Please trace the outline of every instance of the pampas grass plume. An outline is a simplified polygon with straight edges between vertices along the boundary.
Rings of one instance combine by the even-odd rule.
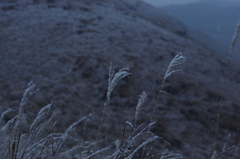
[[[111,93],[119,80],[131,74],[130,72],[129,74],[129,68],[124,68],[120,69],[116,74],[113,70],[112,72],[112,64],[110,64],[110,69],[109,73],[108,86],[107,98],[109,101],[111,94]]]
[[[140,112],[142,106],[147,99],[147,94],[145,92],[141,92],[143,93],[139,95],[140,97],[138,100],[138,102],[135,113],[135,126],[136,128],[137,119]]]
[[[32,130],[34,126],[40,122],[45,119],[46,115],[48,114],[50,109],[51,109],[52,103],[49,104],[44,107],[38,112],[37,116],[33,122],[30,127],[30,132]]]
[[[175,69],[177,65],[179,65],[185,62],[186,59],[183,55],[182,57],[182,53],[180,53],[176,55],[169,65],[164,77],[164,81],[174,73],[176,72],[183,71],[180,69],[175,70],[177,69]]]

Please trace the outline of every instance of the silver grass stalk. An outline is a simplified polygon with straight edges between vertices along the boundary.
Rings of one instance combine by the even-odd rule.
[[[157,136],[153,136],[155,137],[150,138],[137,147],[129,156],[124,159],[132,159],[135,153],[142,147],[148,144],[149,143],[160,139],[161,138]]]
[[[211,159],[216,159],[216,151],[214,151],[213,156],[212,154]]]
[[[160,159],[178,159],[183,158],[182,155],[178,154],[169,154],[167,155],[162,157],[162,155]]]
[[[111,146],[109,146],[107,147],[97,151],[86,157],[83,159],[89,159],[96,155],[105,151],[111,148]]]
[[[58,153],[62,145],[69,136],[69,133],[74,130],[75,127],[81,122],[87,118],[89,117],[83,117],[84,118],[82,118],[75,122],[70,126],[68,128],[62,136],[56,147],[56,155]],[[88,115],[90,116],[92,114]]]
[[[160,97],[160,93],[165,93],[169,94],[166,92],[162,91],[163,87],[164,84],[166,79],[172,75],[173,73],[178,72],[183,70],[179,69],[176,70],[175,68],[177,68],[175,67],[185,62],[186,59],[183,55],[182,57],[182,53],[179,53],[179,55],[178,53],[170,63],[166,72],[165,73],[164,79],[163,79],[161,87],[158,95],[154,109],[152,114],[151,121],[151,123],[154,117],[157,105]]]
[[[122,142],[120,146],[120,149],[113,154],[111,156],[115,156],[114,159],[121,158],[121,156],[124,156],[128,151],[135,141],[136,139],[137,138],[142,135],[151,133],[150,131],[146,131],[148,128],[154,124],[156,123],[153,123],[155,122],[151,123],[146,126],[139,132],[138,131],[140,128],[141,127],[145,124],[143,123],[134,130],[130,136],[129,136],[127,141],[123,144],[124,143]],[[112,158],[110,156],[108,157]],[[123,138],[122,140],[123,141]]]
[[[165,155],[168,151],[168,149],[166,149],[162,155],[160,159],[163,159]]]
[[[133,138],[133,140],[140,135],[141,135],[145,132],[151,132],[148,130],[149,131],[145,131],[151,126],[155,124],[155,122],[149,123],[147,126],[143,127],[144,125],[145,124],[147,123],[145,122],[143,122],[143,123],[138,126],[138,127],[134,129],[133,133],[128,137],[128,141],[129,143],[131,139],[132,140]],[[143,128],[141,129],[142,126]],[[138,132],[139,131],[141,132]]]
[[[89,142],[88,144],[87,140],[85,143],[80,145],[81,144],[79,144],[75,146],[74,146],[68,150],[61,153],[60,157],[58,158],[71,158],[71,156],[75,156],[72,158],[80,158],[80,159],[84,158],[90,154],[92,154],[91,149],[92,145],[96,143],[91,143]],[[87,146],[86,144],[87,142]]]
[[[123,78],[131,74],[130,72],[129,74],[129,68],[124,68],[120,69],[116,74],[114,71],[112,72],[109,72],[108,87],[107,98],[104,108],[103,113],[104,115],[105,109],[108,110],[109,103],[111,95],[111,94],[113,90],[117,84],[118,81]],[[105,140],[107,140],[108,128],[107,126],[105,135]],[[107,114],[107,122],[106,122],[108,126],[108,112]],[[112,70],[112,65],[110,65],[110,71]]]
[[[9,109],[5,110],[1,115],[0,120],[0,123],[5,116],[7,114],[14,111],[13,109]]]
[[[32,83],[32,81],[28,84],[28,88],[26,89],[25,90],[25,91],[22,98],[19,109],[18,118],[14,128],[15,130],[19,128],[20,125],[26,121],[25,119],[27,118],[23,116],[25,116],[23,110],[24,110],[24,106],[26,103],[26,102],[31,95],[36,91],[38,90],[35,90],[35,84]]]
[[[52,143],[55,143],[55,140],[58,141],[61,139],[62,134],[60,133],[53,133],[51,134],[37,142],[36,142],[28,148],[27,149],[25,152],[26,153],[26,157],[25,158],[31,157],[30,156],[31,154],[38,150],[43,149],[49,149],[49,148]],[[50,145],[48,145],[49,143]]]
[[[175,69],[177,66],[185,62],[186,59],[183,55],[182,57],[182,53],[178,53],[170,63],[166,72],[165,73],[162,83],[161,87],[159,91],[158,95],[153,111],[150,121],[152,122],[154,118],[157,106],[160,98],[160,94],[162,93],[166,93],[165,92],[161,90],[163,90],[163,86],[165,82],[165,80],[169,77],[174,73],[181,71],[183,70],[179,69]],[[145,146],[144,146],[142,154],[141,159],[143,159],[143,157],[145,150]],[[150,126],[149,129],[147,130],[150,130]]]
[[[168,149],[166,149],[163,153],[159,153],[152,156],[151,157],[152,159],[155,155],[156,157],[160,155],[162,157],[159,159],[175,159],[182,158],[182,155],[178,154],[168,154],[166,153],[170,150]]]
[[[164,77],[164,81],[170,76],[174,73],[176,72],[183,71],[180,69],[175,70],[177,69],[175,69],[177,65],[179,65],[183,63],[184,63],[186,58],[183,56],[182,57],[182,53],[178,53],[180,54],[177,54],[171,62],[170,65],[169,65]]]
[[[123,78],[131,74],[130,72],[129,74],[129,68],[124,68],[120,69],[116,74],[114,71],[109,73],[108,87],[107,98],[109,101],[110,99],[111,93],[117,84],[118,81]],[[110,71],[112,70],[112,66],[110,64]]]
[[[145,92],[141,92],[143,93],[139,95],[141,97],[138,99],[138,103],[136,107],[135,116],[135,128],[136,126],[136,125],[138,117],[139,114],[142,106],[147,99],[147,94]]]
[[[52,103],[51,101],[51,103],[42,108],[38,113],[37,116],[33,122],[30,127],[30,133],[32,131],[34,126],[41,122],[41,121],[45,119],[46,115],[48,114],[50,109],[51,109]]]
[[[25,89],[25,91],[22,98],[20,105],[21,106],[25,105],[26,102],[31,95],[36,91],[38,90],[35,90],[35,85],[36,87],[35,83],[34,85],[32,81],[28,83],[28,87],[29,88]]]
[[[30,133],[31,133],[29,137],[26,145],[21,156],[22,159],[26,153],[28,146],[32,139],[34,135],[38,136],[49,126],[55,116],[61,112],[59,110],[55,110],[49,119],[45,122],[41,124],[35,129],[34,128],[34,127],[45,119],[47,118],[47,114],[49,113],[52,103],[49,104],[41,109],[38,114],[33,123],[31,124],[30,129]],[[31,83],[30,81],[29,86],[25,91],[20,105],[20,109],[23,108],[23,106],[25,106],[27,100],[35,91],[39,91],[37,90],[35,90],[35,85]],[[18,143],[21,139],[21,126],[26,119],[24,120],[22,119],[26,118],[26,114],[25,114],[19,115],[20,114],[22,110],[19,110],[17,121],[17,123],[20,118],[21,120],[22,121],[15,125],[14,130],[15,128],[15,134],[14,132],[15,137],[20,136]]]
[[[115,141],[116,151],[119,150],[120,146],[120,141],[118,140]]]
[[[26,102],[31,95],[36,91],[35,88],[35,84],[32,83],[32,80],[28,85],[28,87],[25,91],[22,98],[20,103],[19,110],[17,117],[17,119],[14,126],[13,130],[11,134],[12,136],[12,140],[9,144],[10,146],[9,151],[9,155],[13,158],[17,158],[19,146],[22,134],[22,130],[21,130],[24,123],[26,123],[26,119],[27,115],[25,114],[24,113],[24,107],[26,103]]]
[[[215,133],[214,142],[212,148],[212,155],[213,157],[216,150],[216,145],[218,134],[219,128],[219,124],[221,116],[222,109],[223,105],[224,96],[226,91],[226,79],[228,75],[228,70],[231,62],[232,54],[233,56],[233,51],[240,34],[240,19],[239,22],[237,24],[231,45],[228,59],[227,64],[226,70],[224,76],[224,82],[222,91],[221,95],[220,104],[218,112],[216,128],[215,129]]]
[[[131,135],[129,138],[127,144],[126,142],[126,147],[129,148],[136,139],[137,138],[142,135],[146,134],[150,134],[152,133],[148,130],[147,129],[151,127],[151,126],[155,124],[155,122],[151,123],[147,126],[143,128],[140,132],[133,136]]]
[[[235,150],[233,157],[237,158],[239,155],[239,144],[238,144]]]
[[[1,136],[2,136],[7,133],[8,129],[9,131],[10,126],[14,124],[17,119],[17,116],[15,116],[15,117],[8,121],[0,130],[0,132]]]
[[[117,84],[118,81],[123,78],[131,74],[130,72],[129,74],[129,68],[124,68],[120,69],[116,74],[113,70],[112,72],[112,63],[110,63],[109,72],[108,85],[107,98],[105,103],[104,106],[102,113],[101,120],[100,118],[100,123],[98,128],[98,132],[97,133],[95,142],[99,141],[98,140],[99,133],[102,125],[103,120],[103,116],[105,113],[105,111],[109,105],[109,101],[110,101],[111,94],[113,90]],[[106,131],[106,135],[105,139],[107,139],[107,137],[108,127]],[[108,123],[108,116],[107,118],[107,125]]]
[[[226,142],[225,141],[224,145],[222,149],[222,152],[225,151],[229,140],[230,140],[231,136],[231,134],[228,134],[228,138]]]
[[[222,157],[222,155],[227,153],[229,151],[233,150],[237,148],[237,146],[233,145],[235,146],[232,146],[228,148],[216,155],[215,156],[216,159],[220,158],[221,155]],[[233,154],[233,156],[234,156],[234,155]]]
[[[49,128],[50,124],[53,123],[53,119],[58,115],[60,114],[60,110],[58,109],[54,110],[54,111],[49,119],[45,122],[41,124],[36,128],[35,127],[34,131],[31,132],[34,133],[35,136],[39,136],[42,135],[42,134],[46,128]],[[52,126],[56,125],[54,124],[50,125]]]

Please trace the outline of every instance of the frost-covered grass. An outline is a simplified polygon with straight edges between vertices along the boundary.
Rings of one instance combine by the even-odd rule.
[[[1,157],[12,159],[30,159],[34,158],[41,159],[55,158],[90,159],[100,158],[111,159],[123,159],[121,158],[129,159],[137,157],[149,159],[159,158],[164,159],[171,158],[173,159],[182,158],[181,154],[174,154],[170,153],[166,150],[157,153],[153,153],[155,142],[161,140],[168,144],[166,141],[150,132],[150,127],[155,124],[153,119],[157,103],[156,104],[150,120],[138,125],[137,124],[138,116],[142,106],[147,99],[147,95],[144,91],[140,96],[140,97],[136,107],[135,118],[135,122],[133,123],[126,121],[123,128],[121,139],[121,141],[115,141],[115,149],[113,150],[112,146],[108,146],[101,148],[99,148],[98,144],[107,140],[108,128],[106,129],[104,138],[102,139],[98,136],[102,127],[104,115],[109,106],[111,95],[119,80],[131,74],[128,68],[124,68],[115,73],[110,66],[108,85],[106,99],[98,128],[95,141],[87,142],[83,143],[79,142],[73,147],[65,146],[69,142],[79,140],[73,136],[76,128],[77,128],[78,124],[89,118],[91,114],[78,120],[68,127],[64,133],[59,133],[51,132],[52,127],[56,124],[54,118],[61,113],[58,109],[51,111],[52,103],[48,104],[40,110],[31,124],[27,124],[26,117],[27,119],[27,111],[26,103],[30,96],[37,90],[35,85],[31,81],[23,94],[17,115],[0,128],[1,137],[0,148]],[[172,74],[179,71],[175,67],[185,61],[185,56],[184,58],[180,52],[171,62],[166,72],[162,84]],[[12,109],[7,109],[2,112],[1,118],[1,122],[5,115],[13,111]],[[129,136],[125,136],[125,131],[127,126],[131,128],[132,132]],[[145,136],[146,140],[136,145],[138,140],[141,136]],[[161,93],[168,93],[161,90],[159,92],[158,99]],[[139,154],[139,150],[143,150],[141,154]],[[106,121],[108,123],[108,116]],[[146,146],[149,148],[146,150]]]
[[[116,141],[114,146],[110,145],[105,147],[100,147],[99,143],[107,141],[108,136],[108,128],[106,129],[104,138],[100,138],[99,134],[102,129],[104,115],[107,111],[112,92],[117,85],[118,81],[130,75],[128,68],[124,68],[115,73],[110,66],[108,85],[106,99],[103,109],[102,115],[99,121],[99,125],[96,129],[97,131],[96,138],[92,141],[81,143],[74,135],[75,130],[81,122],[88,120],[91,115],[86,116],[73,123],[62,133],[53,132],[51,131],[56,122],[55,117],[60,114],[60,109],[52,110],[52,103],[48,104],[40,110],[31,124],[27,124],[27,119],[28,110],[26,106],[26,102],[32,94],[37,91],[35,84],[30,82],[22,97],[17,115],[1,126],[0,133],[0,158],[13,159],[93,159],[97,159],[101,158],[108,159],[129,159],[134,158],[157,159],[173,159],[182,158],[182,155],[169,153],[168,150],[161,150],[160,152],[154,153],[155,143],[160,140],[168,144],[164,139],[159,136],[154,135],[150,130],[150,127],[155,124],[154,119],[155,111],[157,107],[158,100],[162,93],[169,94],[160,88],[156,103],[153,109],[152,116],[145,122],[139,125],[137,124],[138,116],[144,103],[148,98],[146,93],[142,92],[136,106],[135,117],[134,123],[126,121],[123,128],[121,139]],[[233,150],[238,151],[239,145],[235,145],[228,148],[223,147],[221,152],[216,151],[217,138],[219,129],[219,120],[221,119],[222,101],[224,97],[225,85],[225,81],[224,84],[223,93],[220,103],[218,119],[217,120],[215,136],[211,157],[211,159],[216,159],[221,157],[225,153]],[[181,70],[175,68],[185,61],[185,57],[180,53],[171,61],[163,79],[162,86],[164,85],[165,80],[173,74]],[[228,61],[227,66],[230,65],[233,49],[240,33],[240,22],[239,22],[233,38]],[[2,123],[5,116],[9,113],[13,112],[15,110],[9,109],[4,110],[1,107],[2,111],[0,121]],[[125,133],[126,127],[130,127],[132,131],[127,137]],[[78,144],[71,147],[67,145],[73,141]],[[145,141],[139,143],[138,141],[140,137],[145,137]],[[227,71],[226,69],[225,80],[227,77]],[[108,122],[108,118],[104,121]]]

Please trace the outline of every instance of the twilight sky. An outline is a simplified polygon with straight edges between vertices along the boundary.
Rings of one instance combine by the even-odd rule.
[[[185,4],[198,1],[200,0],[141,0],[151,4],[155,6],[163,6],[173,4]]]
[[[141,0],[143,1],[158,7],[159,6],[164,6],[174,4],[185,4],[194,2],[199,1],[204,1],[202,0]],[[239,0],[222,0],[223,1],[234,2],[238,2],[239,4]],[[215,1],[217,2],[222,1],[220,0],[208,0],[211,1]]]

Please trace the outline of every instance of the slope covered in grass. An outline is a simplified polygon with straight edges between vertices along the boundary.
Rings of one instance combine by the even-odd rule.
[[[180,153],[184,156],[191,158],[206,158],[210,156],[216,122],[221,89],[225,66],[225,59],[218,56],[199,43],[169,31],[142,17],[130,7],[120,1],[100,0],[83,1],[71,0],[67,1],[57,0],[52,3],[41,2],[34,4],[31,0],[18,1],[0,2],[1,15],[0,26],[0,50],[1,54],[0,73],[0,104],[6,108],[12,108],[17,110],[24,90],[29,81],[33,81],[40,90],[33,95],[27,103],[28,120],[33,119],[41,108],[53,100],[52,106],[61,110],[55,130],[61,132],[65,131],[67,127],[80,118],[92,113],[90,119],[76,130],[78,137],[83,141],[89,141],[94,140],[97,132],[107,92],[108,67],[111,61],[115,70],[124,67],[128,67],[132,75],[119,82],[112,94],[109,110],[109,126],[111,130],[108,136],[110,144],[121,138],[121,134],[125,121],[133,122],[138,96],[142,91],[146,92],[149,98],[143,107],[138,119],[139,124],[150,118],[164,75],[169,63],[177,53],[182,52],[187,59],[181,67],[184,71],[174,75],[165,82],[163,90],[174,96],[162,95],[158,104],[155,117],[156,124],[150,130],[155,134],[163,137],[172,145],[167,147],[165,143],[158,142],[155,150],[163,152],[168,148],[172,151]],[[223,105],[223,111],[218,140],[218,150],[220,151],[230,134],[229,146],[237,144],[239,136],[239,102],[240,71],[236,66],[231,66],[227,83],[228,88]],[[230,152],[223,158],[232,158],[234,152]],[[6,122],[13,117],[14,113],[5,117]]]

